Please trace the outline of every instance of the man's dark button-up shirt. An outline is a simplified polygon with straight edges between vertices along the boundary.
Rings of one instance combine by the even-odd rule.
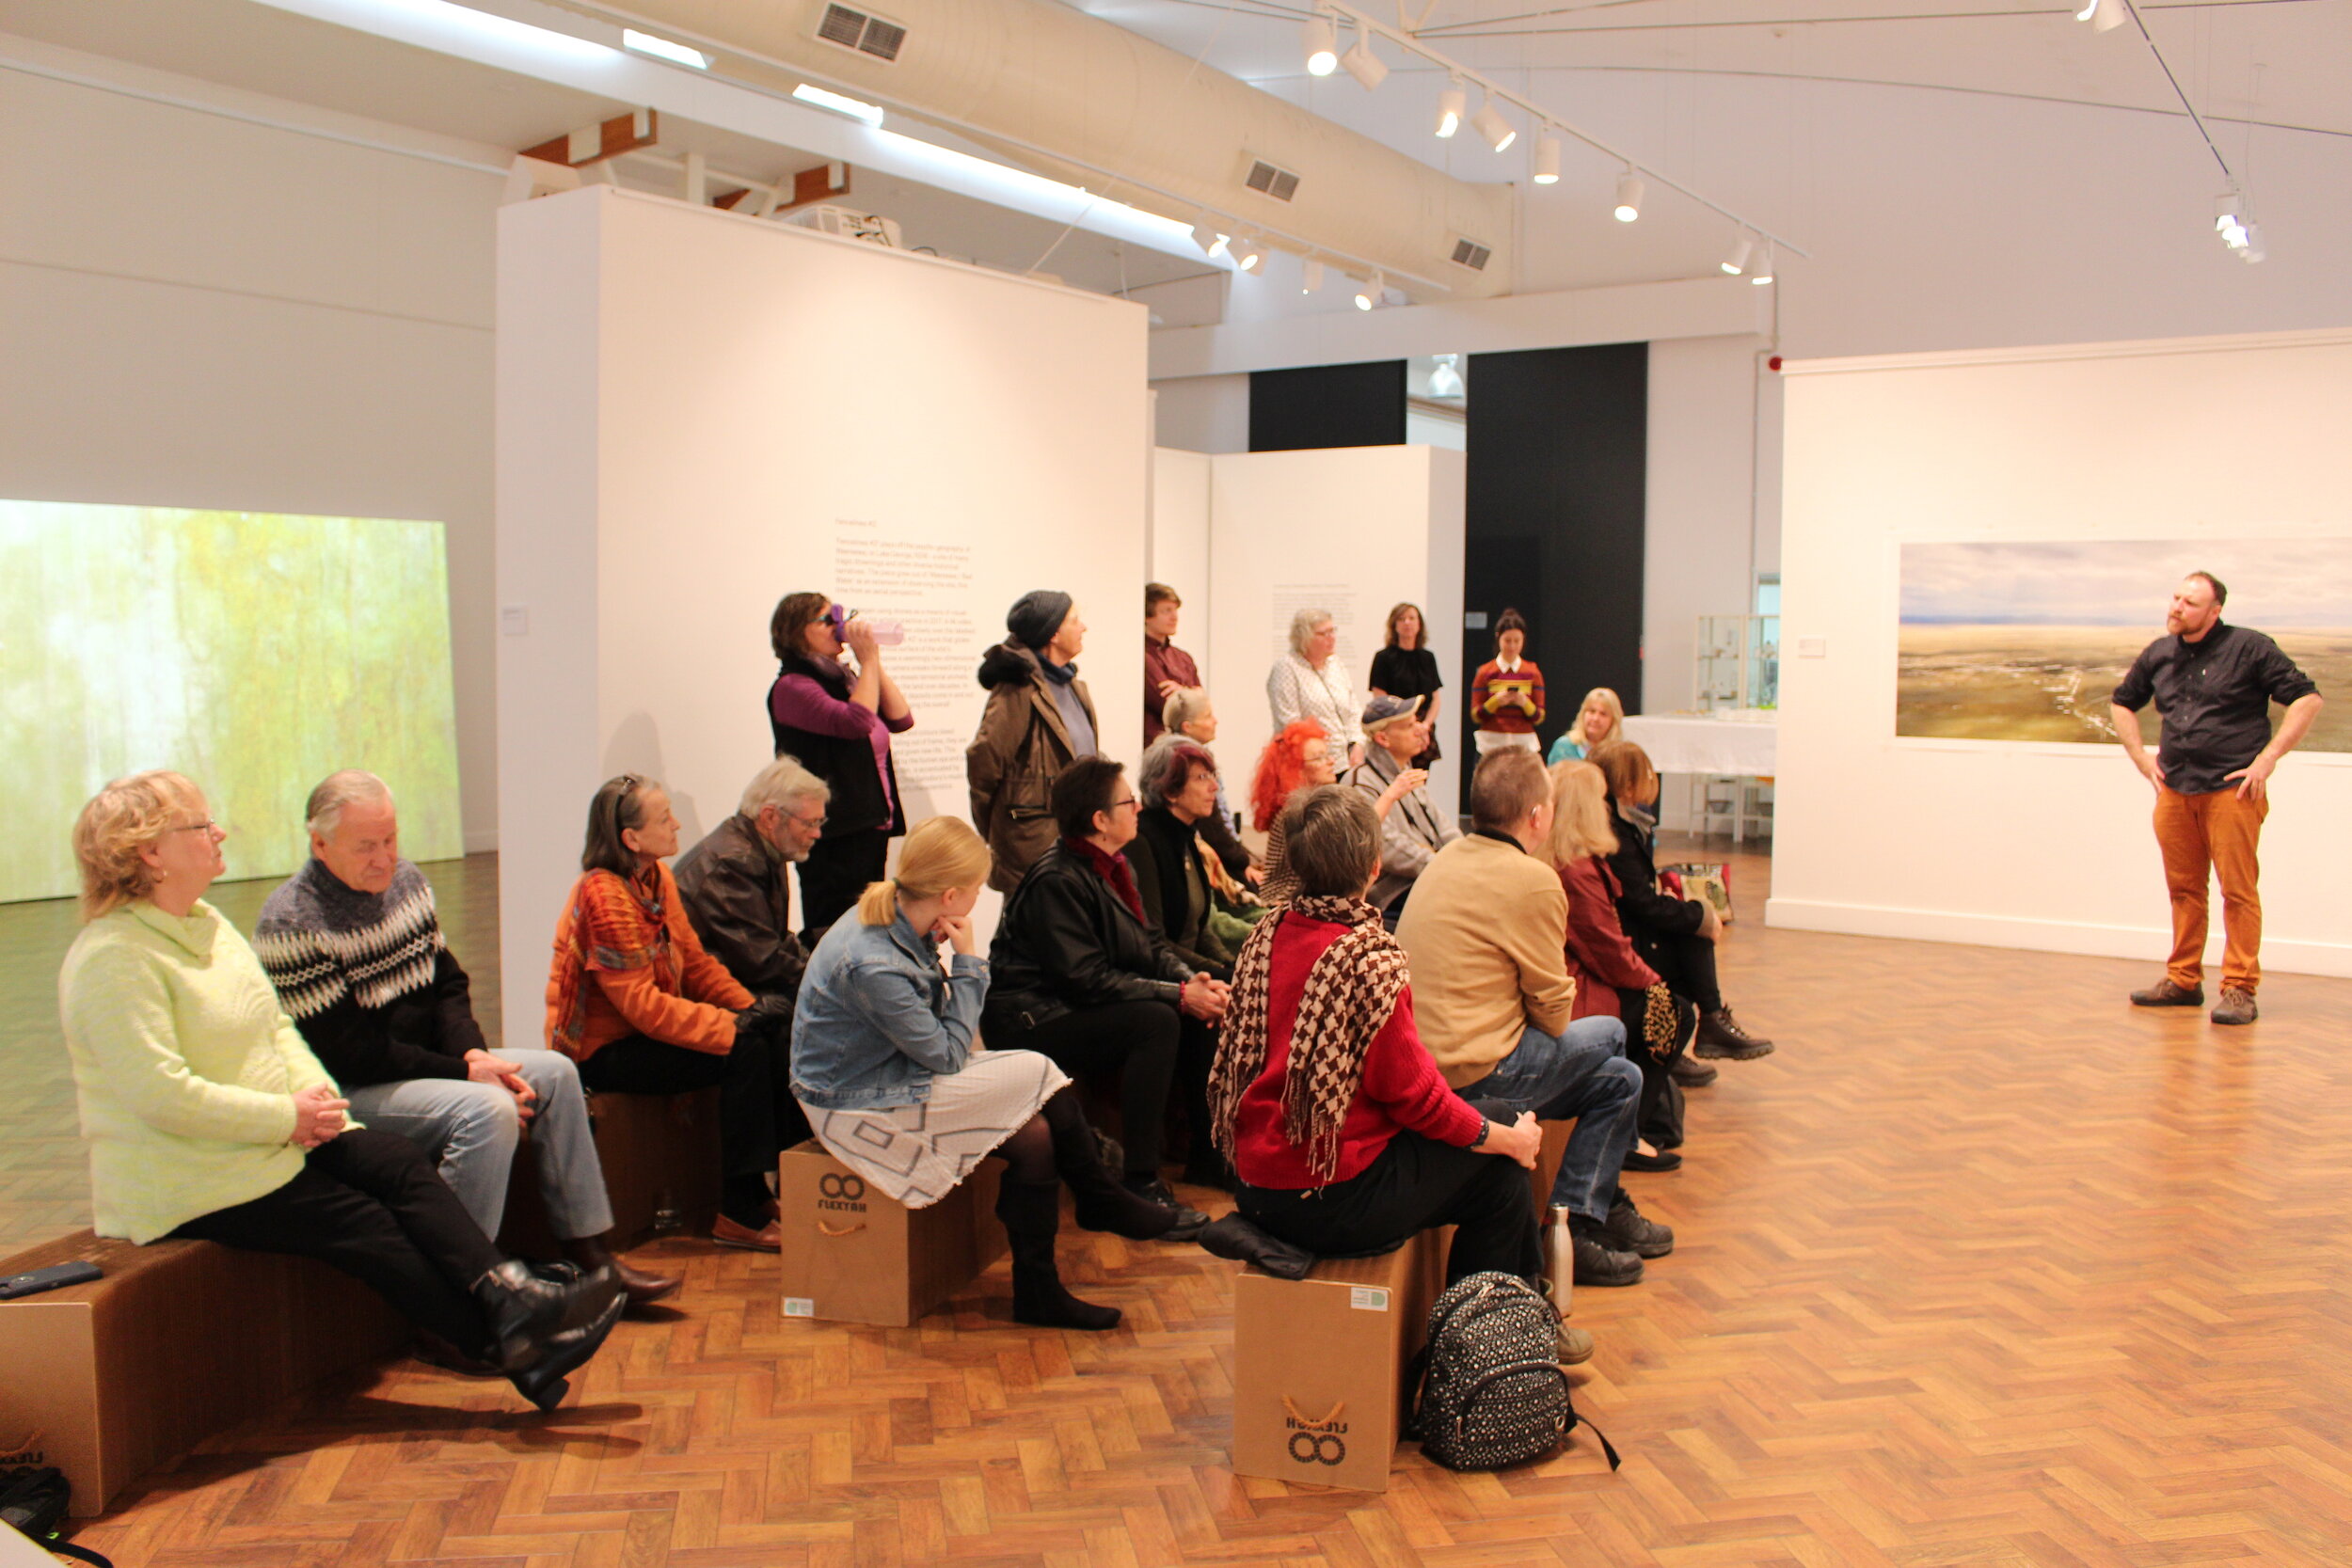
[[[2112,694],[2113,704],[2137,712],[2153,698],[2163,723],[2157,758],[2168,787],[2184,794],[2202,794],[2229,787],[2225,775],[2249,766],[2271,739],[2268,703],[2288,705],[2317,690],[2315,685],[2265,633],[2218,622],[2205,637],[2192,643],[2174,634],[2159,638],[2141,652]]]

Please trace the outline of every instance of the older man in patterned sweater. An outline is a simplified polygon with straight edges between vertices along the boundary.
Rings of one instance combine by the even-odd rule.
[[[399,857],[397,815],[389,788],[372,773],[349,769],[329,776],[311,793],[306,812],[313,857],[264,902],[253,944],[285,1009],[349,1101],[352,1115],[377,1130],[401,1132],[437,1160],[440,1173],[488,1237],[501,1228],[512,1159],[526,1121],[531,1127],[547,1209],[566,1257],[585,1270],[611,1265],[636,1307],[672,1295],[681,1281],[631,1269],[612,1256],[604,1237],[613,1222],[576,1067],[569,1057],[541,1048],[492,1054],[472,1012],[468,976],[442,939],[431,887],[416,865]]]

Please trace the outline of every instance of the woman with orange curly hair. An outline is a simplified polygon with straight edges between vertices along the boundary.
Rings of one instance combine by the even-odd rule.
[[[1269,908],[1286,905],[1295,893],[1295,880],[1287,868],[1281,816],[1283,806],[1296,792],[1337,783],[1329,736],[1317,721],[1301,719],[1287,725],[1273,737],[1260,757],[1251,789],[1252,820],[1258,830],[1268,833],[1264,877],[1258,895]],[[1420,782],[1401,777],[1373,802],[1382,819],[1406,790],[1398,786]]]

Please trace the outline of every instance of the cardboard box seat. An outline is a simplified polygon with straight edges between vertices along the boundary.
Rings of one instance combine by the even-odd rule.
[[[0,1259],[0,1275],[76,1260],[93,1261],[105,1275],[100,1280],[0,1304],[0,1444],[9,1444],[8,1463],[57,1465],[72,1483],[72,1513],[97,1514],[139,1475],[181,1457],[209,1438],[335,1376],[373,1365],[404,1350],[409,1327],[387,1303],[358,1281],[312,1259],[226,1248],[207,1242],[166,1240],[143,1247],[83,1231]]]
[[[909,1326],[965,1288],[1009,1247],[994,1210],[1000,1165],[987,1160],[937,1204],[913,1211],[886,1196],[811,1139],[783,1153],[778,1166],[784,1316],[892,1326]]]

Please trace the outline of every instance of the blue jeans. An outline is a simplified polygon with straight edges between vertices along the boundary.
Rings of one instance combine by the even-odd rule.
[[[501,1225],[511,1165],[522,1126],[515,1098],[503,1085],[461,1080],[412,1079],[346,1090],[352,1117],[373,1130],[402,1134],[437,1163],[440,1175],[487,1237],[495,1238]],[[500,1052],[501,1059],[513,1062],[536,1095],[530,1127],[548,1216],[560,1240],[601,1236],[613,1223],[576,1066],[569,1057],[542,1048]]]
[[[1574,1119],[1575,1124],[1549,1202],[1593,1220],[1605,1220],[1616,1193],[1623,1158],[1633,1146],[1642,1084],[1640,1069],[1623,1055],[1625,1029],[1617,1018],[1592,1017],[1571,1023],[1565,1035],[1555,1037],[1530,1025],[1515,1050],[1496,1063],[1487,1076],[1456,1090],[1462,1098],[1502,1101],[1548,1120]]]

